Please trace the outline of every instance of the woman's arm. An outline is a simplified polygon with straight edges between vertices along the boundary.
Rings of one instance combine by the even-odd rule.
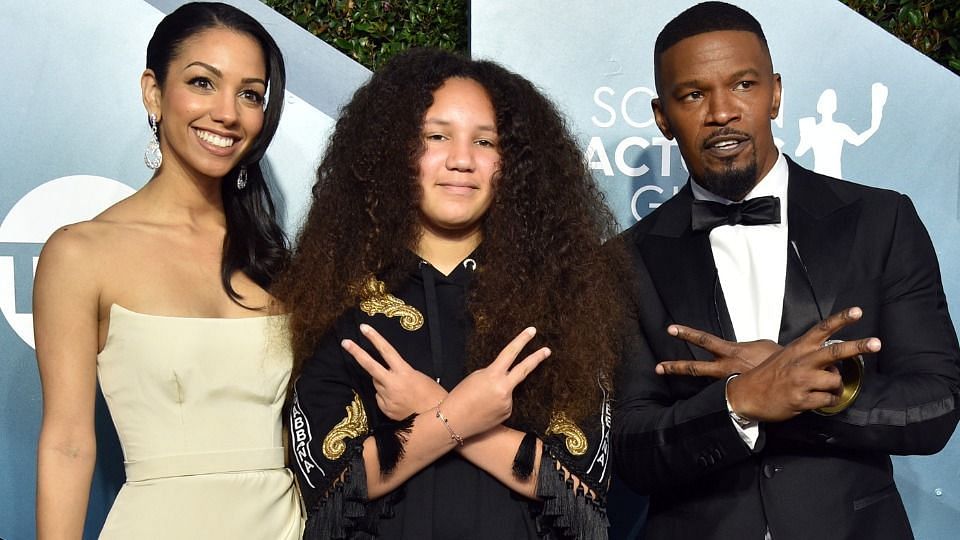
[[[80,538],[82,534],[96,452],[94,424],[94,405],[96,382],[96,358],[98,347],[98,293],[92,270],[92,258],[82,231],[61,229],[52,236],[43,249],[36,271],[33,306],[36,349],[43,394],[43,417],[38,446],[37,531],[38,539]]]

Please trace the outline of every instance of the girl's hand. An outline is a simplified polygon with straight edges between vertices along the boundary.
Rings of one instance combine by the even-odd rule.
[[[461,381],[450,393],[444,401],[441,408],[445,417],[449,419],[449,425],[458,435],[464,438],[486,431],[508,419],[512,412],[512,394],[516,386],[521,382],[542,362],[550,355],[551,351],[545,347],[534,352],[515,365],[514,362],[523,348],[536,334],[536,329],[531,327],[526,329],[513,339],[487,367],[476,370]]]
[[[360,331],[374,346],[386,362],[387,368],[374,359],[362,348],[353,341],[346,339],[341,343],[342,347],[353,356],[360,366],[372,377],[376,393],[377,404],[383,413],[392,420],[401,420],[414,413],[420,413],[433,408],[448,395],[446,390],[437,382],[425,374],[411,367],[399,354],[388,341],[369,325],[361,324]]]

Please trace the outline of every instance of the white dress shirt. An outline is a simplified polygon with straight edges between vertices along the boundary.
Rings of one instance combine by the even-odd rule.
[[[771,169],[743,199],[747,200],[762,196],[774,196],[780,199],[781,222],[777,224],[763,225],[722,225],[715,228],[708,235],[719,279],[737,342],[747,342],[763,339],[778,340],[782,314],[786,273],[788,238],[787,207],[788,166],[782,152]],[[693,198],[727,204],[733,203],[706,190],[691,179]],[[744,442],[753,449],[759,436],[759,427],[756,423],[745,428],[734,422]]]

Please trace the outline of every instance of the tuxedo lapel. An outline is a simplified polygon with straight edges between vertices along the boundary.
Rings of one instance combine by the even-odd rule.
[[[820,313],[824,317],[829,316],[835,308],[834,304],[842,278],[846,274],[861,208],[859,204],[844,201],[838,197],[823,178],[800,167],[788,159],[789,171],[788,200],[788,219],[789,235],[792,246],[787,246],[791,251],[795,248],[807,277]],[[789,305],[785,298],[784,317],[792,316]]]
[[[688,184],[674,197],[664,204],[649,232],[643,238],[639,249],[657,292],[671,319],[677,323],[731,339],[733,333],[720,288],[707,233],[693,233],[690,226],[690,212],[692,195]],[[694,358],[704,360],[712,358],[712,353],[687,345]]]
[[[797,338],[822,319],[823,315],[820,311],[814,292],[795,243],[790,241],[786,251],[787,259],[781,324],[778,339],[778,343],[785,345]]]
[[[787,219],[789,230],[789,239],[786,284],[780,332],[781,344],[795,339],[823,317],[829,316],[835,308],[834,303],[848,266],[861,205],[838,197],[824,178],[800,167],[787,157],[789,172]],[[693,233],[690,224],[692,193],[688,184],[661,207],[647,233],[642,236],[638,247],[656,290],[673,321],[731,340],[736,340],[719,281],[707,233]],[[712,355],[696,347],[688,347],[696,359],[711,359]]]

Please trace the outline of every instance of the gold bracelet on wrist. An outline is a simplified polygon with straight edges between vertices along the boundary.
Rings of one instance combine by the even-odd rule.
[[[442,403],[442,399],[435,408],[435,415],[443,424],[449,434],[451,439],[455,441],[459,446],[464,446],[464,439],[460,435],[455,432],[449,424],[448,420],[442,413],[440,409]]]

